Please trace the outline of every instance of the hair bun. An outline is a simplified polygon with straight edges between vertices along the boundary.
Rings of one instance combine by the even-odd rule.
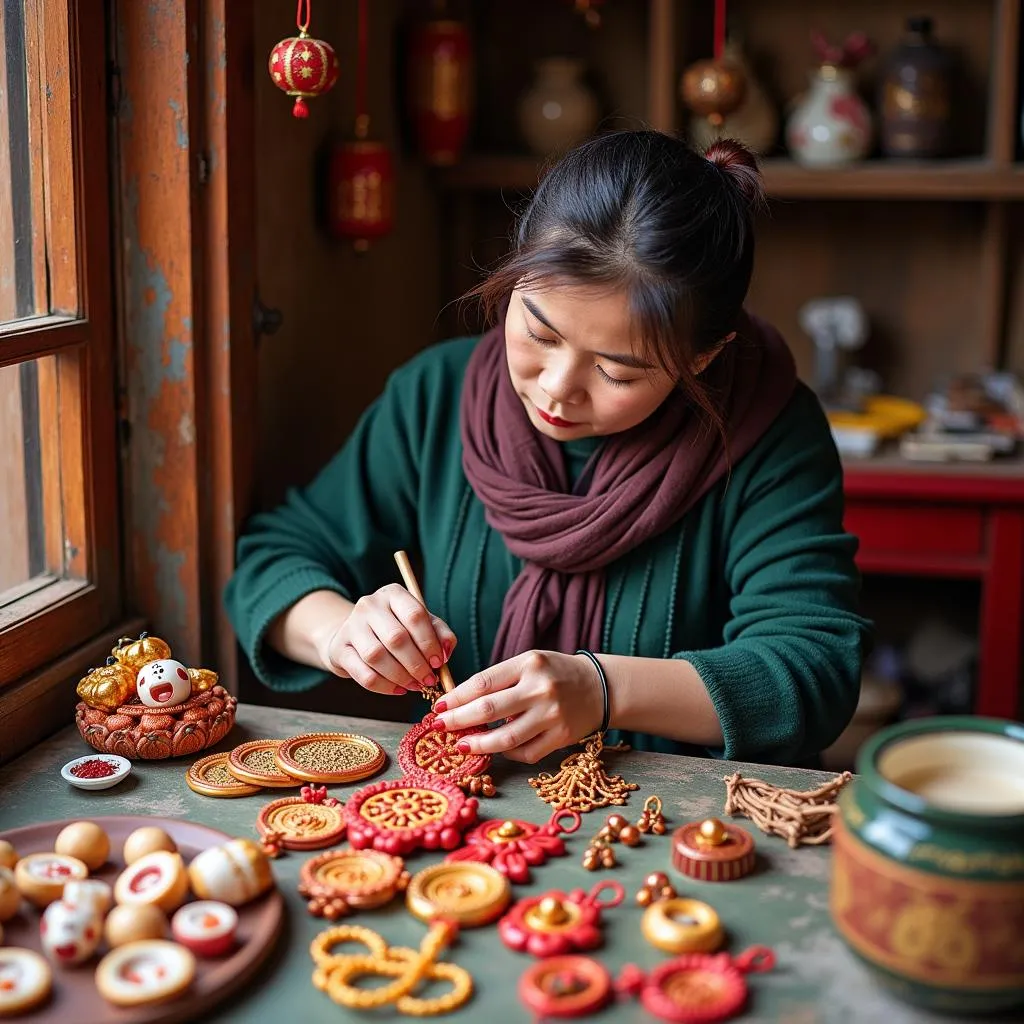
[[[765,200],[763,180],[753,152],[741,143],[732,139],[719,139],[712,143],[703,154],[706,160],[717,167],[727,176],[743,197],[749,207],[755,208],[763,204]]]

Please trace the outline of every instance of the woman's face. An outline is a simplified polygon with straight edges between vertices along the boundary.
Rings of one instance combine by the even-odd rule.
[[[553,285],[512,291],[505,324],[507,359],[513,386],[523,402],[531,423],[542,433],[558,441],[615,434],[639,424],[660,406],[675,384],[662,368],[654,367],[636,355],[626,292],[581,285]]]

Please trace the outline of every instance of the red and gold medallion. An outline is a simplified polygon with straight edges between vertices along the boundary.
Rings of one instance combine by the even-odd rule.
[[[420,723],[413,726],[401,740],[398,751],[399,764],[407,775],[423,773],[429,776],[438,776],[458,785],[475,796],[492,796],[496,794],[493,781],[487,772],[492,760],[490,755],[461,753],[457,748],[459,740],[468,735],[487,732],[484,728],[450,731],[439,731],[433,727],[438,716],[429,711]]]
[[[754,868],[756,855],[753,838],[746,830],[736,825],[712,818],[699,822],[691,822],[676,829],[672,836],[672,862],[675,868],[689,877],[703,881],[732,881],[749,874]]]
[[[428,780],[426,776],[421,775],[376,783],[359,790],[350,797],[344,809],[350,843],[354,849],[372,848],[401,857],[418,848],[452,850],[459,844],[462,832],[476,822],[478,805],[475,798],[468,797],[455,785],[440,779]]]
[[[612,991],[612,981],[607,971],[597,960],[581,955],[564,955],[545,958],[532,965],[520,978],[518,989],[521,1000],[539,1018],[556,1017],[567,1018],[588,1016],[598,1011],[609,1001]]]
[[[748,973],[768,971],[775,966],[774,952],[763,946],[752,947],[736,958],[724,953],[710,955],[698,953],[687,954],[661,964],[645,976],[640,969],[632,965],[625,966],[616,983],[617,990],[638,996],[645,1009],[652,1015],[667,1021],[706,1024],[726,1020],[741,1012],[747,1000],[748,988],[743,976]]]

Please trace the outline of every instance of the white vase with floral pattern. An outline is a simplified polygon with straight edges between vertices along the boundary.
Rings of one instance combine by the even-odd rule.
[[[798,101],[787,121],[786,140],[789,149],[796,162],[813,167],[840,166],[863,158],[869,153],[873,139],[873,127],[871,113],[856,91],[852,70],[825,63],[812,74],[810,89]]]

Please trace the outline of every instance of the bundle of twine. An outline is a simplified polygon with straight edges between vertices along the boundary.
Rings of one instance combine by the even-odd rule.
[[[853,776],[851,772],[846,771],[815,790],[803,791],[788,789],[769,784],[759,779],[745,778],[739,773],[726,777],[727,794],[724,812],[728,814],[749,817],[764,833],[784,838],[792,849],[802,845],[819,845],[830,842],[832,834],[832,817],[837,808],[835,801],[840,791]]]

